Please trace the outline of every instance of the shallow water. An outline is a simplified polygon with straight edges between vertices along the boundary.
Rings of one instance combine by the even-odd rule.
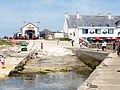
[[[86,79],[87,78],[83,76],[83,75],[75,73],[76,72],[68,72],[64,73],[62,72],[59,72],[55,73],[48,73],[44,75],[38,74],[31,74],[11,77],[7,78],[9,79],[4,80],[0,80],[0,90],[77,90],[77,89]]]

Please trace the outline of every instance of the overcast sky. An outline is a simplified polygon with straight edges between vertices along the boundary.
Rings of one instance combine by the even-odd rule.
[[[38,27],[41,29],[38,31],[42,31],[45,27],[46,28],[52,31],[62,30],[63,29],[64,17],[64,13],[67,12],[69,13],[67,14],[76,14],[76,12],[78,12],[82,15],[96,15],[100,12],[104,13],[105,14],[111,13],[114,15],[120,15],[120,0],[0,0],[0,37],[7,35],[8,36],[12,36],[14,32],[20,32],[20,28],[24,25],[26,24],[23,21],[25,21],[27,25],[27,23],[29,23],[30,22],[34,24],[39,21]]]

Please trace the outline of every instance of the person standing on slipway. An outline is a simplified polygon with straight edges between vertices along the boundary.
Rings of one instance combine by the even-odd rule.
[[[106,49],[107,43],[108,42],[104,41],[102,43],[102,51],[104,51]]]
[[[117,51],[116,50],[116,45],[115,40],[112,45],[113,47],[113,52]]]
[[[119,58],[120,56],[120,41],[118,41],[117,48],[117,54]]]
[[[71,41],[72,46],[74,46],[74,40]]]
[[[2,69],[6,68],[5,67],[5,58],[1,55],[0,57],[0,61],[2,65]]]

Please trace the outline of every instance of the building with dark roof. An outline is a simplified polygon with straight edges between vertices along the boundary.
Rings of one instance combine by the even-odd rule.
[[[105,38],[116,37],[120,37],[120,16],[116,16],[111,14],[112,13],[108,13],[108,15],[104,15],[103,13],[99,13],[98,15],[79,15],[78,11],[76,14],[77,15],[70,15],[67,13],[65,13],[65,16],[64,25],[63,29],[66,35],[67,36],[71,39],[73,39],[78,42],[78,41],[80,38],[86,40],[87,40],[87,39],[92,37],[93,38],[99,37],[100,38]]]

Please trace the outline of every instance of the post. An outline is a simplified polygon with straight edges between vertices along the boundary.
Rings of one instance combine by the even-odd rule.
[[[41,43],[41,49],[43,49],[43,43]]]

